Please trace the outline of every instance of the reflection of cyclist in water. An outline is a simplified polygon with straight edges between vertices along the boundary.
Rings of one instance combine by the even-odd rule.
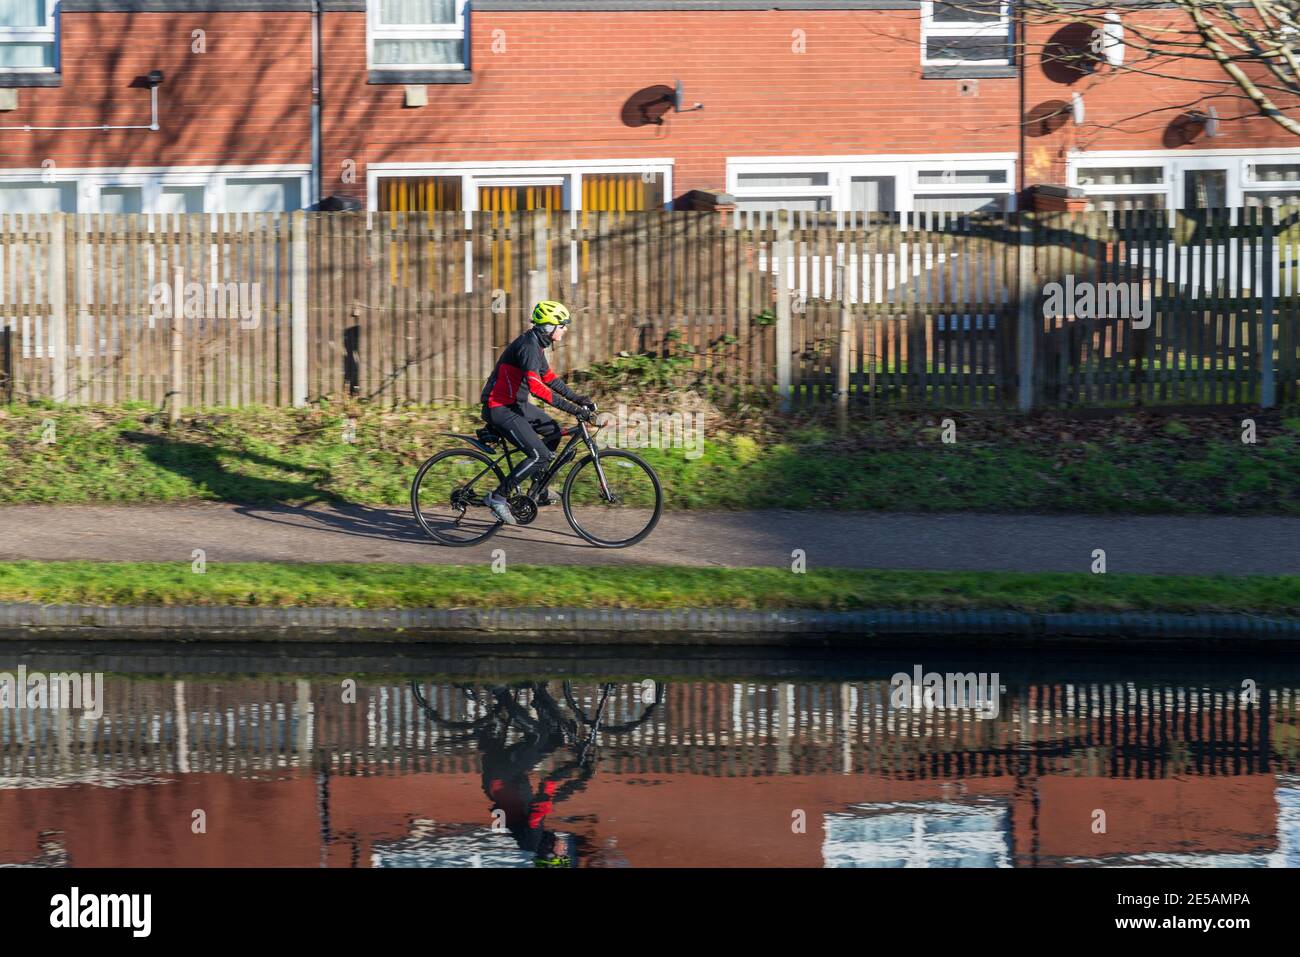
[[[577,758],[559,767],[534,788],[529,773],[547,757],[566,744],[568,739],[561,722],[551,708],[541,707],[519,740],[507,746],[505,736],[485,727],[477,737],[482,756],[482,779],[484,792],[493,803],[493,812],[504,812],[506,826],[521,849],[534,853],[534,865],[541,867],[574,867],[576,847],[571,839],[545,828],[545,820],[556,804],[585,787],[595,768],[587,758],[588,748],[581,749]],[[552,701],[542,685],[537,685],[534,694]],[[503,688],[493,689],[499,701],[510,692]]]
[[[586,787],[595,770],[597,733],[626,734],[647,721],[663,698],[664,686],[656,681],[651,699],[646,689],[638,688],[638,704],[645,707],[631,720],[611,725],[606,716],[606,706],[616,685],[602,682],[590,714],[565,681],[563,697],[570,712],[566,712],[550,693],[545,682],[492,686],[484,697],[472,689],[460,686],[485,712],[470,720],[454,720],[440,714],[423,694],[417,681],[410,685],[417,702],[431,719],[446,728],[468,732],[475,740],[482,756],[482,785],[494,812],[503,812],[506,826],[520,848],[534,854],[533,865],[540,867],[572,867],[584,842],[574,835],[562,835],[544,826],[555,806]],[[571,744],[573,756],[553,770],[535,788],[529,775],[544,759]],[[521,736],[509,744],[511,728],[518,728]]]

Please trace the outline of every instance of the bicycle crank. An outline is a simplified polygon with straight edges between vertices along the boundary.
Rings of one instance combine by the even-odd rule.
[[[529,525],[535,520],[538,514],[538,507],[535,501],[526,495],[516,495],[509,500],[509,505],[512,513],[520,525]]]

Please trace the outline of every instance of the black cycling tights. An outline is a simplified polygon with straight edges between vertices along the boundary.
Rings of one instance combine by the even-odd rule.
[[[515,464],[498,493],[508,498],[524,478],[534,478],[545,471],[553,457],[553,453],[560,440],[560,427],[542,410],[528,403],[518,403],[511,406],[497,406],[486,410],[483,417],[498,431],[508,436],[525,455]]]

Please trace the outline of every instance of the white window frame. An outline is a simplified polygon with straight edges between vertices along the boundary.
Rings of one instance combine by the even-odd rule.
[[[367,0],[367,69],[376,71],[429,70],[462,71],[468,69],[469,51],[469,39],[467,27],[466,0],[456,0],[454,24],[384,24],[380,19],[380,0]],[[462,57],[459,63],[375,63],[373,53],[375,40],[427,40],[459,40],[462,45]]]
[[[921,0],[921,27],[920,56],[922,66],[1007,66],[1011,64],[1012,28],[1009,0],[1002,0],[999,8],[1000,14],[997,20],[962,22],[947,22],[934,20],[935,0]],[[939,37],[999,37],[1005,40],[1008,56],[1003,58],[970,60],[950,59],[930,59],[927,54],[930,39]],[[959,7],[963,0],[954,0]]]
[[[1300,148],[1274,150],[1244,149],[1153,151],[1117,151],[1073,152],[1067,156],[1069,185],[1079,187],[1087,194],[1164,194],[1167,210],[1184,209],[1185,190],[1183,173],[1195,170],[1223,169],[1227,171],[1227,204],[1234,209],[1244,206],[1247,195],[1253,192],[1269,192],[1277,190],[1300,189],[1300,180],[1261,182],[1250,178],[1251,167],[1262,164],[1300,165]],[[1079,173],[1082,169],[1097,167],[1155,167],[1162,168],[1163,183],[1148,185],[1079,185]]]
[[[367,209],[374,211],[378,210],[379,182],[380,178],[427,177],[460,177],[463,212],[479,211],[479,186],[528,186],[561,184],[564,189],[565,206],[575,213],[581,210],[583,192],[581,178],[584,174],[631,173],[649,173],[662,175],[666,208],[671,208],[673,160],[668,157],[640,160],[593,160],[559,163],[548,161],[524,162],[470,162],[436,165],[403,162],[370,164],[367,169]]]
[[[1015,153],[989,153],[985,154],[913,154],[862,156],[786,157],[727,157],[727,191],[738,200],[798,196],[830,196],[832,212],[849,211],[852,199],[852,180],[857,177],[894,177],[895,211],[902,213],[913,212],[917,196],[959,194],[982,195],[993,193],[1005,196],[1005,210],[1015,210]],[[955,172],[991,169],[1005,172],[1005,182],[998,184],[920,184],[920,171],[936,169],[951,169]],[[827,187],[762,187],[742,186],[739,178],[742,173],[774,174],[829,173]]]
[[[12,27],[0,26],[0,43],[47,43],[52,49],[52,67],[18,67],[0,66],[0,74],[15,74],[22,73],[49,74],[57,72],[59,65],[59,54],[57,20],[57,0],[45,0],[46,25],[38,27]]]
[[[146,194],[147,208],[157,211],[160,210],[162,192],[165,187],[174,187],[199,188],[203,190],[203,211],[208,212],[212,204],[211,199],[215,190],[212,184],[208,179],[200,177],[172,176],[168,175],[152,183],[152,193],[147,189]]]
[[[1252,171],[1254,166],[1275,164],[1300,166],[1300,150],[1295,155],[1285,158],[1274,156],[1252,156],[1242,162],[1242,181],[1243,201],[1246,193],[1296,190],[1300,192],[1300,177],[1290,180],[1262,181],[1253,178]]]
[[[100,213],[100,190],[109,187],[137,186],[142,188],[142,209],[147,214],[157,213],[163,186],[198,186],[204,189],[204,213],[215,215],[225,213],[225,185],[228,180],[277,178],[298,180],[299,194],[305,206],[310,205],[312,178],[310,165],[295,165],[289,166],[164,167],[56,169],[54,178],[50,184],[75,183],[77,187],[77,213]],[[42,168],[0,171],[0,183],[33,181],[42,182]]]

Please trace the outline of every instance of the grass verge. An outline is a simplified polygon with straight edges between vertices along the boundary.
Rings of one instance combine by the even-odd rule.
[[[1300,615],[1300,576],[1213,577],[1205,576],[1095,575],[1084,573],[959,573],[828,569],[799,574],[776,568],[740,568],[516,566],[501,575],[481,566],[411,566],[407,565],[223,563],[196,575],[188,564],[57,562],[0,562],[0,601],[51,604],[124,605],[321,606],[371,608],[535,607],[800,609],[847,610],[878,608],[951,610],[1008,609],[1029,612],[1094,611],[1142,611]]]
[[[1300,514],[1300,417],[1259,413],[1248,442],[1243,442],[1242,412],[1195,415],[1131,414],[1082,422],[1060,416],[923,412],[900,412],[854,420],[844,435],[823,417],[721,415],[706,425],[700,447],[639,449],[661,475],[668,509],[835,509],[1123,514]],[[0,406],[0,504],[153,503],[206,500],[256,504],[338,502],[402,507],[419,462],[456,441],[441,433],[470,430],[478,424],[467,410],[436,408],[390,410],[356,404],[298,409],[246,409],[204,413],[169,429],[150,410],[139,408],[83,409]]]

